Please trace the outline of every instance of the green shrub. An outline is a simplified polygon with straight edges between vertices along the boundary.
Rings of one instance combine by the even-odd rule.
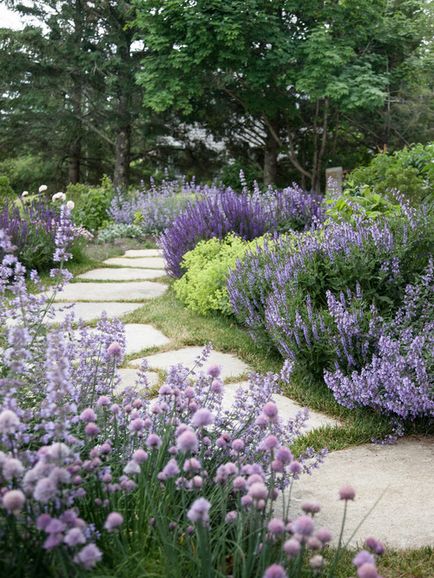
[[[74,219],[76,224],[84,227],[90,231],[95,232],[104,226],[109,220],[108,210],[110,206],[114,193],[112,183],[108,177],[103,177],[100,187],[89,187],[88,185],[80,184],[68,185],[66,192],[68,198],[73,200],[75,204]]]
[[[375,192],[368,185],[344,190],[344,192],[336,198],[329,196],[325,197],[326,212],[326,216],[335,221],[355,222],[356,218],[362,218],[372,220],[378,219],[380,217],[388,217],[399,216],[402,212],[402,208],[399,202]]]
[[[408,148],[407,147],[390,155],[382,153],[375,156],[367,166],[357,168],[349,175],[345,189],[356,193],[359,189],[368,187],[371,191],[385,197],[389,196],[390,191],[397,190],[411,202],[415,204],[433,198],[434,176],[434,143],[426,145],[418,144]]]
[[[10,184],[9,178],[4,175],[0,175],[0,206],[2,206],[11,200],[14,196],[14,192]]]
[[[183,259],[183,266],[186,270],[184,276],[175,282],[174,289],[177,296],[188,308],[201,314],[205,314],[215,311],[219,311],[225,314],[231,313],[226,284],[230,272],[235,266],[237,261],[243,257],[250,248],[263,244],[263,237],[248,243],[232,233],[222,240],[215,238],[199,242],[193,250],[186,253]]]
[[[102,243],[113,242],[118,239],[125,238],[137,239],[140,240],[144,238],[144,231],[139,225],[131,224],[133,225],[112,223],[107,226],[99,231],[97,239],[97,243]]]

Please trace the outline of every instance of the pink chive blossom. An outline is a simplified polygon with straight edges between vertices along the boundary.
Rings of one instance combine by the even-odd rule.
[[[311,517],[307,516],[299,516],[292,524],[293,532],[302,536],[309,536],[313,533],[314,529],[314,524]]]
[[[368,537],[365,541],[365,546],[374,552],[374,553],[378,555],[382,555],[383,554],[385,550],[384,545],[380,541],[375,538],[371,537]]]
[[[270,401],[263,406],[262,413],[268,418],[272,421],[273,421],[277,418],[278,414],[278,410],[277,406],[274,402]]]
[[[51,534],[56,534],[64,531],[66,527],[65,522],[64,524],[61,520],[54,518],[52,518],[45,528],[45,532]]]
[[[3,495],[2,502],[3,507],[9,512],[15,514],[19,513],[22,509],[25,503],[26,499],[24,493],[20,490],[9,490]]]
[[[92,408],[85,408],[80,415],[80,419],[83,421],[88,422],[95,422],[97,418],[96,414]]]
[[[255,500],[264,500],[268,497],[268,492],[267,488],[265,484],[260,482],[258,482],[251,485],[248,491],[248,494]]]
[[[247,483],[245,479],[241,476],[237,476],[233,481],[233,489],[236,491],[242,491],[246,489],[247,485]]]
[[[246,496],[242,496],[240,502],[241,500],[241,505],[245,508],[247,508],[251,506],[253,502],[253,498],[249,495],[244,495]]]
[[[121,357],[122,353],[122,347],[116,340],[109,345],[107,349],[107,353],[110,357],[114,358],[118,358]]]
[[[139,432],[143,431],[144,427],[144,420],[140,418],[136,418],[131,421],[129,425],[129,430],[132,432]]]
[[[126,464],[126,465],[123,470],[125,474],[130,475],[140,474],[141,471],[140,466],[136,461],[132,460]]]
[[[295,476],[299,475],[302,471],[302,467],[300,463],[297,461],[293,461],[289,466],[289,471]]]
[[[44,503],[48,502],[53,498],[54,498],[57,492],[57,488],[54,482],[49,478],[46,477],[39,480],[38,481],[35,487],[33,494],[34,499],[39,502]]]
[[[139,464],[143,463],[148,459],[148,455],[146,451],[140,448],[134,452],[132,457],[135,462]]]
[[[267,568],[264,574],[263,578],[288,578],[288,576],[285,570],[281,565],[277,564],[273,564]]]
[[[214,379],[211,385],[211,391],[216,394],[221,394],[223,391],[223,383],[218,379]]]
[[[61,533],[50,533],[46,539],[43,544],[43,548],[47,550],[51,550],[55,548],[62,543],[63,539],[63,534]]]
[[[201,408],[195,412],[192,418],[191,422],[194,427],[205,427],[213,424],[215,419],[212,413],[206,408]]]
[[[355,566],[359,567],[366,563],[370,564],[375,565],[375,561],[373,556],[368,551],[364,550],[362,550],[354,557],[352,561]]]
[[[346,501],[350,501],[354,500],[355,496],[355,491],[353,487],[349,485],[345,485],[340,488],[339,493],[339,499],[342,500]]]
[[[193,452],[197,451],[198,447],[198,440],[196,434],[191,430],[187,429],[177,437],[176,444],[177,449],[183,453],[189,452]]]
[[[277,450],[276,455],[276,459],[278,460],[284,464],[288,464],[293,460],[293,456],[291,451],[287,448],[286,447],[282,447]]]
[[[83,531],[77,527],[69,529],[64,538],[64,542],[67,546],[72,547],[86,543],[86,539],[83,533]]]
[[[234,439],[231,445],[231,446],[233,450],[237,452],[241,452],[245,448],[245,444],[243,440],[239,439]]]
[[[315,536],[324,544],[325,544],[329,543],[332,539],[332,533],[326,528],[320,528],[316,531]]]
[[[148,437],[146,441],[146,444],[148,447],[153,449],[156,448],[158,449],[161,445],[162,443],[161,439],[157,434],[153,433],[151,433]]]
[[[176,476],[179,475],[180,471],[177,463],[175,459],[171,459],[166,465],[163,469],[161,473],[162,475],[162,479],[165,480]]]
[[[225,522],[230,524],[236,521],[238,516],[238,512],[236,511],[231,511],[227,513],[225,518]]]
[[[3,476],[6,480],[12,480],[13,478],[17,478],[21,476],[24,472],[24,467],[21,461],[15,458],[7,458],[3,464],[2,468],[2,472]]]
[[[259,449],[263,451],[270,451],[276,448],[279,444],[278,440],[275,436],[270,434],[264,438],[260,444]]]
[[[51,520],[51,516],[48,514],[44,513],[44,514],[39,515],[37,519],[36,520],[36,525],[37,529],[41,530],[45,530],[46,526],[47,527]]]
[[[94,437],[97,436],[100,431],[100,429],[97,425],[97,424],[93,422],[89,422],[85,427],[85,434],[90,437]]]
[[[4,409],[0,414],[0,433],[5,434],[13,434],[18,428],[20,424],[20,421],[16,413],[8,409]]]
[[[82,566],[86,569],[90,569],[96,566],[96,565],[102,558],[102,554],[95,544],[89,544],[80,550],[80,551],[74,558],[74,562]]]
[[[319,555],[315,555],[309,560],[309,564],[312,569],[316,570],[320,570],[324,565],[324,560],[323,556]]]
[[[122,515],[120,513],[116,512],[111,512],[107,517],[106,522],[105,520],[104,528],[109,532],[111,532],[121,526],[124,520]]]
[[[291,538],[285,542],[283,546],[283,549],[286,555],[291,558],[297,556],[300,552],[301,548],[301,544],[298,540],[294,538]]]
[[[375,565],[370,563],[366,563],[358,567],[357,572],[357,576],[360,578],[379,578],[379,576]]]
[[[214,378],[218,378],[220,376],[221,372],[221,367],[218,365],[210,365],[207,370],[208,375]]]
[[[285,530],[285,526],[284,521],[278,518],[272,518],[269,522],[267,526],[268,532],[269,530],[270,534],[276,535],[283,534]]]
[[[321,508],[319,503],[317,502],[306,502],[302,504],[302,510],[307,514],[313,514],[313,515],[320,512]]]
[[[193,503],[190,509],[187,514],[188,519],[192,522],[206,524],[209,522],[209,512],[211,505],[205,498],[197,498]]]
[[[307,543],[308,548],[312,550],[319,550],[323,547],[323,543],[315,536],[312,536],[308,538]]]
[[[109,405],[110,405],[110,399],[108,396],[102,395],[104,396],[100,396],[97,401],[97,406],[101,407],[105,407]]]

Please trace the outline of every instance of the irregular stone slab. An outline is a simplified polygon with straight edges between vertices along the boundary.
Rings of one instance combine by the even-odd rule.
[[[384,491],[383,496],[364,522],[351,541],[351,545],[361,544],[366,537],[373,536],[382,541],[392,548],[412,548],[430,546],[434,543],[434,521],[432,504],[434,472],[434,437],[412,437],[402,439],[393,445],[384,445],[370,444],[334,452],[328,455],[318,470],[314,470],[311,476],[304,476],[293,486],[291,515],[299,513],[302,502],[315,500],[321,504],[321,512],[316,515],[318,526],[327,526],[338,535],[342,519],[343,503],[338,500],[338,490],[344,484],[351,484],[356,489],[356,499],[348,504],[347,522],[343,540],[348,540],[354,530]]]
[[[102,313],[106,312],[108,318],[120,317],[141,307],[141,305],[130,303],[112,302],[108,301],[100,303],[95,302],[91,303],[75,303],[72,308],[68,307],[65,309],[66,304],[53,306],[56,312],[55,318],[50,323],[61,323],[64,319],[66,315],[73,311],[75,315],[76,322],[81,319],[86,322],[100,318]]]
[[[182,349],[160,353],[145,357],[149,364],[150,369],[156,369],[167,370],[174,365],[181,364],[192,369],[196,358],[203,352],[203,347],[186,347]],[[245,363],[233,355],[212,350],[203,368],[197,368],[196,372],[205,371],[211,365],[221,365],[223,379],[231,378],[239,376],[251,370]],[[136,367],[140,366],[141,359],[131,361],[130,365]]]
[[[119,386],[116,390],[116,392],[121,392],[127,387],[137,388],[136,382],[137,378],[137,369],[126,368],[120,369],[118,371],[121,378],[121,382]],[[159,378],[158,374],[154,372],[147,372],[146,376],[147,375],[149,386],[153,387],[158,384]]]
[[[134,258],[117,257],[113,258],[110,258],[104,261],[105,264],[120,266],[125,267],[137,268],[156,269],[164,269],[165,265],[165,260],[161,257],[152,257]]]
[[[278,408],[280,418],[285,422],[296,417],[297,414],[305,408],[293,400],[283,395],[275,394],[272,396]],[[309,418],[305,425],[304,432],[306,433],[315,429],[326,426],[336,427],[340,425],[340,422],[324,414],[308,409],[309,413]],[[223,406],[228,409],[232,407],[237,389],[241,386],[244,388],[248,386],[248,382],[240,382],[242,383],[230,384],[225,384],[223,402]]]
[[[83,279],[101,281],[121,281],[144,280],[149,280],[158,278],[163,276],[166,274],[164,270],[160,269],[125,268],[99,268],[87,272],[76,277],[78,279]]]
[[[126,354],[128,355],[140,352],[141,350],[166,345],[170,340],[165,335],[151,325],[143,324],[126,324],[124,325],[126,337]]]
[[[163,284],[155,282],[141,281],[142,282],[109,283],[94,283],[90,282],[86,283],[72,283],[66,286],[62,292],[58,293],[55,299],[57,301],[94,301],[98,302],[118,300],[133,301],[141,301],[161,296],[167,291],[167,286]]]
[[[124,256],[125,257],[135,258],[142,257],[161,257],[163,252],[159,249],[148,249],[138,250],[132,249],[130,250],[125,251]]]

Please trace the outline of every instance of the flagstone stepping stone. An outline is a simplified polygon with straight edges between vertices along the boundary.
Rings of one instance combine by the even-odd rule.
[[[157,269],[164,269],[165,265],[165,260],[161,257],[146,257],[138,258],[114,257],[115,258],[110,258],[104,261],[105,264],[126,267],[136,268]]]
[[[126,324],[124,325],[126,337],[126,354],[128,355],[140,352],[144,349],[147,349],[155,347],[160,347],[170,342],[170,340],[162,333],[151,325],[143,324]]]
[[[167,370],[174,365],[181,364],[192,369],[196,359],[203,351],[203,347],[186,347],[182,349],[160,353],[145,357],[149,365],[149,369],[156,369]],[[212,350],[206,362],[201,368],[196,368],[196,374],[200,371],[205,371],[209,366],[217,364],[221,366],[222,372],[221,374],[223,379],[231,378],[239,376],[251,370],[245,363],[233,355]],[[142,359],[138,359],[130,361],[130,366],[139,367]]]
[[[297,414],[305,408],[293,400],[283,395],[277,394],[273,394],[273,398],[278,408],[280,418],[285,422],[296,417]],[[303,429],[304,433],[323,427],[328,426],[335,427],[340,425],[340,422],[324,414],[308,409],[309,414],[309,418]],[[223,407],[230,410],[235,400],[235,396],[236,392],[239,387],[248,387],[248,381],[239,383],[225,384],[223,400]]]
[[[121,378],[121,382],[116,391],[119,392],[123,391],[126,387],[130,387],[137,388],[136,379],[137,381],[137,369],[124,368],[118,370],[119,374]],[[158,384],[159,378],[158,374],[154,372],[148,372],[146,373],[148,380],[149,386],[153,387]]]
[[[162,251],[158,249],[144,249],[140,250],[133,249],[125,251],[124,256],[125,257],[135,258],[140,257],[161,257],[162,255]]]
[[[83,279],[101,281],[120,281],[143,280],[149,280],[158,278],[166,275],[165,271],[161,269],[124,268],[98,268],[77,276],[77,279]]]
[[[92,303],[76,303],[71,307],[65,307],[67,304],[60,305],[56,304],[53,306],[56,312],[55,317],[49,322],[54,323],[61,323],[65,318],[65,316],[73,311],[75,314],[75,320],[77,321],[81,319],[86,322],[100,318],[103,312],[106,312],[108,318],[120,317],[141,307],[140,303],[138,304],[106,301],[101,303],[94,302]]]
[[[336,537],[341,525],[343,510],[343,502],[338,501],[338,491],[343,484],[350,484],[355,488],[356,494],[355,500],[349,503],[344,541],[348,540],[356,527],[368,513],[378,499],[381,498],[350,542],[351,545],[361,544],[366,537],[373,536],[382,541],[391,548],[412,548],[430,546],[434,543],[434,522],[433,509],[429,505],[432,495],[434,472],[434,437],[411,437],[401,439],[394,445],[369,444],[333,452],[329,454],[319,468],[314,470],[311,476],[303,476],[293,487],[291,516],[300,513],[302,502],[315,500],[321,504],[321,511],[316,517],[318,526],[326,526],[334,531]]]
[[[128,282],[120,283],[112,282],[102,283],[94,283],[90,282],[82,283],[72,283],[66,286],[64,290],[56,295],[55,301],[94,301],[98,302],[118,300],[133,301],[141,301],[161,296],[167,291],[167,286],[156,282],[143,281],[139,282]]]

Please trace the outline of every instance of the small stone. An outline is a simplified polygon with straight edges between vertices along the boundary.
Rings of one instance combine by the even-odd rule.
[[[123,281],[146,280],[155,279],[166,275],[165,271],[161,269],[124,268],[98,268],[77,276],[77,279],[82,279],[100,281]]]
[[[61,323],[68,314],[74,312],[76,321],[82,320],[86,322],[100,318],[103,312],[106,312],[108,318],[117,318],[137,309],[142,305],[130,303],[112,302],[94,302],[92,303],[76,303],[71,307],[65,306],[68,304],[55,304],[54,309],[56,312],[54,319],[50,320],[51,323]]]
[[[66,286],[64,290],[56,295],[55,301],[93,301],[97,302],[118,300],[133,301],[140,301],[154,298],[163,295],[167,290],[167,286],[163,284],[155,282],[141,281],[143,282],[107,283],[72,283]]]
[[[195,360],[203,351],[203,347],[186,347],[181,349],[152,355],[145,358],[148,362],[151,369],[156,369],[167,370],[174,365],[181,364],[189,368],[193,367]],[[212,350],[206,362],[201,368],[196,368],[196,373],[207,370],[209,366],[218,365],[222,367],[222,371],[221,375],[223,379],[231,378],[239,376],[251,370],[245,363],[233,355]],[[136,367],[140,366],[141,359],[131,361],[130,365]]]
[[[126,257],[132,258],[147,257],[161,257],[163,252],[159,249],[143,249],[135,250],[137,249],[133,249],[131,250],[127,250],[123,256]]]
[[[165,260],[161,257],[151,257],[133,258],[117,257],[115,258],[110,258],[104,261],[105,264],[126,267],[136,268],[157,269],[165,269]]]
[[[137,388],[136,384],[138,371],[137,369],[126,368],[124,369],[119,369],[118,371],[121,378],[121,382],[117,389],[116,387],[116,392],[120,392],[129,387]],[[158,384],[159,378],[158,374],[154,372],[148,372],[146,373],[148,380],[149,386],[152,387]]]

